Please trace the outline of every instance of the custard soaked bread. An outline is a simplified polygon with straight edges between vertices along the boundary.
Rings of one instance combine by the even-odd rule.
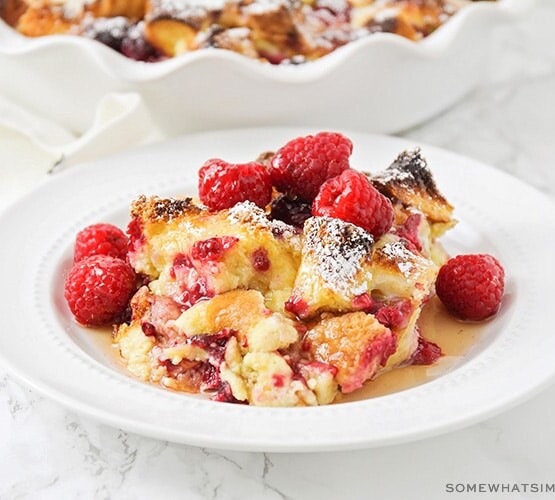
[[[200,200],[140,196],[131,206],[129,261],[144,284],[131,301],[132,319],[115,327],[114,339],[129,370],[137,377],[179,391],[210,394],[216,400],[267,406],[299,406],[328,404],[389,370],[411,363],[422,339],[416,321],[433,292],[438,269],[446,257],[436,238],[455,223],[451,206],[440,193],[420,151],[404,152],[383,172],[366,176],[349,169],[350,141],[339,134],[325,133],[293,140],[275,153],[265,153],[264,164],[232,164],[215,158],[203,165],[199,179]],[[299,160],[291,151],[319,159],[304,173],[318,180],[316,199],[299,199],[287,193],[298,192],[314,193],[293,184],[303,177],[296,174],[301,167],[286,163]],[[296,208],[313,211],[302,218],[290,217],[286,207],[295,212]],[[285,192],[279,195],[269,180]],[[254,185],[248,175],[257,175]]]

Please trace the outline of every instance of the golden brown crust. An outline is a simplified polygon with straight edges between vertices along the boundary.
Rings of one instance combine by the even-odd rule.
[[[215,47],[230,50],[252,58],[258,58],[276,64],[286,61],[293,64],[316,59],[365,34],[377,32],[391,32],[412,40],[419,40],[431,33],[470,0],[336,0],[329,2],[309,0],[225,0],[215,5],[207,5],[201,2],[185,0],[89,0],[82,5],[51,0],[0,0],[5,4],[0,15],[22,33],[31,36],[65,33],[86,14],[100,19],[124,16],[131,22],[145,20],[145,37],[159,52],[170,57],[205,47]],[[24,2],[32,11],[26,16]],[[71,34],[77,34],[79,30],[71,30]]]
[[[65,18],[62,11],[58,10],[52,10],[47,7],[39,6],[41,7],[29,7],[21,16],[18,21],[17,26],[18,31],[27,36],[32,37],[36,37],[46,35],[61,34],[65,34],[78,22],[75,20],[69,20]]]
[[[293,20],[292,10],[284,5],[280,5],[277,9],[261,12],[259,13],[255,11],[248,16],[247,26],[252,30],[252,37],[256,45],[260,46],[263,50],[278,50],[281,55],[299,51],[300,39],[299,32]]]
[[[385,0],[376,5],[373,0],[361,1],[352,2],[363,9],[355,12],[353,26],[367,28],[371,33],[380,32],[394,33],[414,41],[417,41],[430,34],[442,24],[449,15],[456,11],[446,2],[442,0]]]
[[[24,13],[26,11],[27,7],[26,3],[22,0],[0,0],[0,17],[6,21],[8,25],[12,26],[16,26],[19,19]]]
[[[92,13],[96,17],[109,17],[124,16],[131,19],[142,19],[145,14],[146,0],[96,0],[87,10]]]
[[[438,189],[432,174],[419,148],[414,150],[402,152],[386,170],[374,176],[370,176],[370,180],[379,191],[394,201],[399,201],[405,205],[414,207],[426,215],[431,222],[452,222],[453,207],[444,197]]]
[[[395,342],[394,336],[390,330],[378,322],[374,316],[360,312],[355,312],[324,319],[308,331],[305,337],[306,346],[317,361],[331,364],[338,370],[336,379],[344,392],[350,392],[359,387],[367,380],[373,377],[378,369],[391,353]],[[377,348],[373,354],[372,346],[376,341],[383,342],[383,348]]]
[[[151,299],[150,301],[151,294],[147,286],[143,286],[138,290],[132,298],[130,304],[132,312],[132,320],[139,320],[146,316],[151,307]]]
[[[131,213],[132,217],[140,219],[144,222],[166,222],[188,216],[197,216],[207,211],[197,205],[195,205],[191,197],[181,199],[175,198],[162,198],[157,196],[147,197],[142,195],[131,203]]]
[[[207,301],[201,301],[197,307],[202,309],[202,319],[205,325],[203,333],[216,333],[227,328],[233,329],[242,337],[245,333],[249,331],[265,312],[270,313],[264,306],[264,298],[262,294],[254,290],[234,290],[216,296]]]

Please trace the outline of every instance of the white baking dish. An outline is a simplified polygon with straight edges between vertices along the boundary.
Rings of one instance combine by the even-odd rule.
[[[495,3],[478,2],[463,9],[425,40],[416,43],[392,34],[375,34],[351,43],[316,61],[296,66],[274,66],[253,60],[229,51],[212,49],[197,51],[159,63],[141,63],[129,59],[95,41],[75,36],[50,36],[33,39],[23,37],[0,21],[0,93],[38,113],[56,120],[73,131],[81,132],[91,125],[97,104],[104,95],[110,92],[136,91],[142,94],[155,120],[163,131],[171,135],[214,128],[261,125],[297,124],[328,128],[345,128],[391,133],[410,127],[431,117],[454,103],[478,83],[486,66],[493,28],[499,25],[517,21],[531,7],[535,0],[501,0]]]

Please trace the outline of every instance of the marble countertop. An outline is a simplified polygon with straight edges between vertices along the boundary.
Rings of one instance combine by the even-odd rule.
[[[364,451],[299,455],[229,452],[201,449],[153,440],[102,425],[68,411],[17,383],[0,369],[0,499],[118,499],[161,498],[165,499],[230,498],[284,499],[359,498],[395,499],[418,498],[474,498],[476,494],[446,494],[446,483],[554,483],[555,414],[555,386],[513,410],[467,429],[414,443]],[[441,116],[402,135],[450,149],[501,168],[529,182],[555,199],[555,1],[546,0],[541,7],[518,27],[498,31],[494,53],[487,77],[481,87]],[[11,150],[27,147],[22,138],[4,133],[0,139],[0,172],[6,193],[22,192],[41,180],[41,165],[35,162],[35,167],[10,176],[19,166],[2,161]],[[552,498],[553,494],[521,494],[507,495],[516,498]],[[8,203],[9,194],[1,202]]]

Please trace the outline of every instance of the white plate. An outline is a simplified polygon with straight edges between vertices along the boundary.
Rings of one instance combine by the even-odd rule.
[[[421,438],[474,423],[510,407],[544,388],[555,376],[555,346],[550,309],[554,296],[555,207],[541,194],[512,177],[477,162],[428,146],[422,146],[443,192],[454,203],[460,224],[445,240],[450,252],[491,252],[499,257],[507,272],[507,295],[500,315],[486,325],[482,338],[457,367],[431,382],[401,392],[369,400],[325,407],[276,409],[218,403],[167,391],[135,380],[122,373],[113,354],[107,354],[93,341],[95,333],[79,327],[71,320],[63,299],[63,279],[71,263],[72,242],[77,230],[90,223],[104,221],[125,225],[129,201],[138,194],[194,194],[197,168],[209,157],[220,156],[232,161],[250,161],[261,152],[278,147],[292,137],[305,134],[307,130],[276,128],[205,133],[96,161],[56,175],[33,193],[17,203],[0,218],[0,231],[3,236],[0,301],[3,305],[0,357],[7,369],[27,384],[72,409],[113,426],[162,439],[217,448],[272,451],[306,451],[357,448],[390,444]],[[355,145],[353,166],[376,171],[387,166],[400,150],[416,145],[410,141],[379,136],[349,133]]]

